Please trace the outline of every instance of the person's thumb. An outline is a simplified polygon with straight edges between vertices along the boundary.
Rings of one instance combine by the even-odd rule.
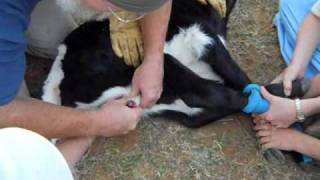
[[[121,98],[119,99],[114,99],[113,101],[118,104],[121,105],[125,105],[127,101],[127,99],[125,98]]]
[[[292,89],[292,81],[290,80],[286,80],[286,78],[283,82],[284,93],[287,97],[290,96]]]
[[[134,97],[139,96],[139,88],[133,84],[132,83],[131,93],[130,91],[129,97]]]
[[[268,92],[265,88],[266,87],[261,87],[261,93],[264,98],[269,101],[271,101],[273,96],[273,95]]]
[[[279,83],[282,82],[283,78],[283,73],[281,73],[281,74],[276,77],[276,78],[271,81],[271,84]]]

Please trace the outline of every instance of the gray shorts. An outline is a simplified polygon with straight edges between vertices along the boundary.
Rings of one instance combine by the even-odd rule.
[[[27,31],[27,37],[28,41],[27,52],[33,55],[46,58],[54,59],[57,54],[57,49],[58,45],[62,42],[67,35],[78,26],[77,24],[71,16],[71,15],[66,13],[56,4],[56,0],[41,0],[37,5],[31,15],[31,19],[29,27]]]
[[[26,98],[31,96],[30,95],[30,94],[25,81],[22,82],[24,83],[22,83],[17,96],[20,97]]]
[[[57,56],[57,48],[67,35],[76,28],[78,27],[78,25],[69,14],[65,13],[56,3],[56,0],[41,0],[37,5],[33,11],[31,15],[31,19],[29,27],[26,34],[28,42],[27,53],[38,57],[53,59]],[[22,84],[18,93],[18,97],[30,97],[30,95],[27,87],[25,81]]]

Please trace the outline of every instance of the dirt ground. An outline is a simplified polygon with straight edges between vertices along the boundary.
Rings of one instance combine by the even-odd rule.
[[[307,173],[299,167],[288,157],[282,162],[266,161],[259,149],[252,128],[251,118],[238,113],[202,128],[193,130],[163,119],[144,119],[139,125],[137,130],[123,137],[111,138],[98,138],[85,158],[80,162],[75,170],[79,179],[87,180],[122,179],[198,179],[202,180],[209,179],[217,180],[260,179],[265,180],[284,179],[319,179],[316,173]],[[278,4],[278,0],[238,0],[229,24],[228,45],[233,56],[254,82],[265,84],[274,78],[284,68],[278,48],[276,32],[272,25],[272,19],[276,12]],[[39,97],[40,89],[44,78],[43,74],[47,73],[50,62],[29,57],[27,75],[28,83],[34,96]]]

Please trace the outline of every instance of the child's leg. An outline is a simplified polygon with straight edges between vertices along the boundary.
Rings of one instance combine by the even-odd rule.
[[[311,8],[316,1],[317,0],[308,0],[304,1],[298,0],[280,0],[279,12],[275,18],[274,22],[277,28],[280,48],[282,55],[286,64],[290,64],[295,47],[298,32],[303,22],[305,17],[310,13]],[[305,76],[308,78],[312,78],[316,74],[320,72],[320,52],[319,54],[316,52],[311,62],[312,62],[308,67]]]
[[[33,55],[48,58],[54,58],[57,54],[57,48],[58,46],[70,32],[76,28],[77,24],[69,14],[64,12],[57,4],[55,0],[44,0],[39,2],[32,13],[31,18],[30,25],[27,32],[28,43],[27,52]]]

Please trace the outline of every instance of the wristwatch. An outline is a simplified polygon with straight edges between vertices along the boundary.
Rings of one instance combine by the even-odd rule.
[[[301,102],[299,98],[295,99],[296,114],[296,118],[297,122],[304,122],[305,118],[305,116],[302,111],[301,106]]]

